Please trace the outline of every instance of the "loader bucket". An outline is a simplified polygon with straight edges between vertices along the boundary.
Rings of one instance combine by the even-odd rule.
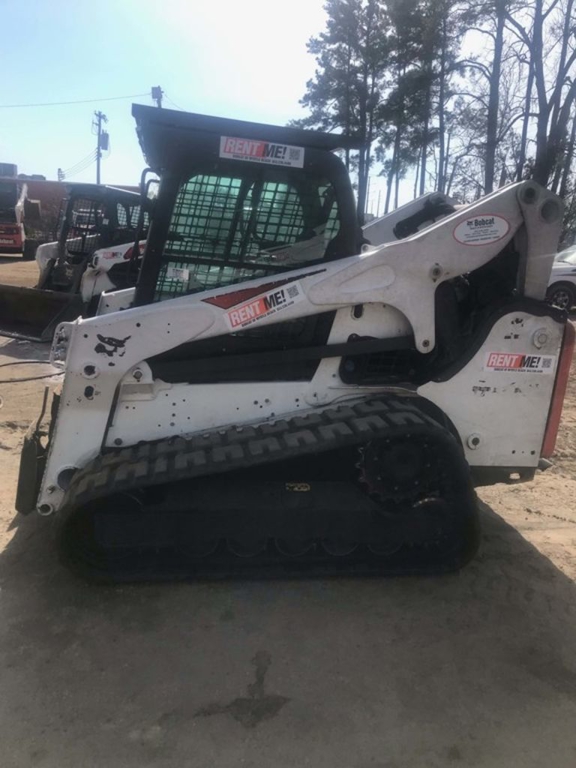
[[[82,314],[82,301],[80,295],[61,292],[6,285],[0,285],[0,335],[42,342],[51,342],[56,326],[61,322],[73,320]]]

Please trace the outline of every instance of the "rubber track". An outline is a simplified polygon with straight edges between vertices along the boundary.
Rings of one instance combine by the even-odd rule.
[[[376,398],[343,405],[254,426],[236,427],[199,434],[186,438],[181,437],[142,444],[101,455],[91,462],[74,477],[64,499],[63,511],[76,508],[94,499],[144,487],[232,471],[355,445],[377,438],[424,433],[429,434],[431,426],[438,437],[455,443],[454,438],[416,406],[407,400]]]
[[[153,581],[196,578],[275,577],[310,575],[397,575],[421,573],[441,573],[462,567],[475,554],[479,539],[477,507],[469,469],[460,446],[449,432],[420,410],[417,397],[391,398],[379,397],[318,409],[285,419],[240,428],[236,427],[114,450],[98,457],[73,478],[58,519],[61,554],[65,563],[83,578],[99,582]],[[327,557],[315,548],[309,557],[281,557],[268,551],[257,557],[239,558],[219,550],[205,560],[191,559],[180,552],[180,538],[175,543],[176,549],[153,548],[142,553],[137,544],[131,554],[120,554],[120,562],[86,543],[83,536],[93,537],[91,503],[99,504],[115,494],[125,494],[149,486],[167,484],[281,462],[293,458],[324,453],[388,438],[420,441],[432,447],[438,459],[438,486],[448,491],[449,516],[454,545],[443,553],[404,546],[390,558],[373,554],[364,545],[350,557]]]

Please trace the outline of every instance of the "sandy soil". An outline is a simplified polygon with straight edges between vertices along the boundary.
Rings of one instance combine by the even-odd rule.
[[[576,367],[567,398],[554,468],[527,485],[497,486],[482,491],[483,543],[479,557],[461,573],[440,578],[169,585],[98,588],[81,583],[58,565],[46,520],[15,517],[14,501],[19,451],[26,428],[39,411],[43,383],[0,384],[0,468],[0,766],[62,768],[159,767],[179,768],[312,766],[316,768],[432,768],[455,766],[575,768],[576,762],[576,392]],[[0,338],[0,361],[47,357],[46,347]],[[29,280],[29,264],[0,263],[0,282]],[[18,369],[18,374],[39,375],[39,365]],[[16,373],[16,368],[3,368],[0,380]]]
[[[21,256],[17,255],[0,255],[0,284],[3,284],[28,287],[34,287],[38,280],[39,271],[35,260],[29,261],[23,261]]]

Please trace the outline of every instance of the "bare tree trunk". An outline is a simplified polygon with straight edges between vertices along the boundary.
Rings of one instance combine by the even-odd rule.
[[[420,195],[425,194],[426,185],[427,157],[429,138],[429,125],[431,105],[431,92],[432,86],[431,79],[431,70],[430,73],[430,77],[427,85],[424,109],[423,129],[422,138],[422,152],[420,170]]]
[[[486,194],[492,193],[494,186],[495,165],[498,140],[499,94],[503,47],[504,25],[505,20],[506,0],[496,0],[496,30],[492,68],[490,75],[489,95],[487,121],[487,133],[484,190]]]
[[[538,98],[538,113],[536,125],[536,156],[533,173],[534,180],[545,186],[548,181],[550,170],[548,152],[548,125],[550,110],[547,96],[546,83],[545,63],[543,59],[543,0],[535,0],[534,17],[532,36],[532,61]]]
[[[534,73],[532,64],[530,60],[524,108],[524,114],[522,128],[520,150],[520,154],[517,167],[516,180],[521,181],[523,177],[524,168],[526,161],[528,133],[530,121],[531,104],[534,79]]]
[[[399,125],[397,125],[395,135],[390,169],[387,175],[387,185],[385,205],[385,213],[388,213],[390,209],[390,203],[393,183],[397,168],[399,165],[399,160],[401,137],[401,130]]]
[[[572,118],[572,126],[567,151],[564,160],[562,178],[559,191],[560,196],[564,198],[568,192],[568,188],[571,172],[572,163],[574,158],[574,148],[576,141],[576,111]]]
[[[447,13],[442,14],[442,34],[440,64],[439,87],[439,151],[437,181],[436,187],[437,191],[443,193],[445,186],[445,175],[444,171],[445,165],[446,144],[445,111],[446,75],[446,59],[447,37]]]
[[[399,192],[400,174],[400,170],[399,166],[398,166],[395,177],[395,209],[398,208],[399,202]]]

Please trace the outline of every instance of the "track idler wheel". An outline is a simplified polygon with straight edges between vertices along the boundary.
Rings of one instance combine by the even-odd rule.
[[[357,466],[360,470],[360,479],[368,488],[368,492],[384,500],[405,501],[418,498],[433,482],[433,473],[427,444],[413,440],[408,437],[398,440],[383,439],[370,442],[361,451],[360,461]]]

